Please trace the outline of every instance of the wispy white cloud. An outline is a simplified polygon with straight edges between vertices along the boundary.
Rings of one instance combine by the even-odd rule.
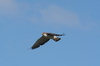
[[[13,0],[0,0],[0,14],[6,15],[5,14],[7,15],[8,14],[15,14],[13,13],[17,12],[17,5],[15,1]]]
[[[32,19],[35,24],[36,22],[41,24],[42,25],[51,27],[55,28],[53,27],[57,28],[55,27],[59,28],[58,27],[60,28],[63,27],[67,28],[65,27],[70,28],[77,28],[83,30],[89,30],[95,27],[96,26],[96,22],[95,24],[92,20],[92,22],[87,19],[82,18],[84,19],[80,19],[80,17],[78,15],[80,14],[76,13],[75,13],[66,9],[56,5],[50,5],[42,7],[43,6],[37,5],[36,6],[34,9],[33,7],[34,11],[33,9],[34,14],[32,14],[36,16],[32,16],[34,17]]]
[[[18,19],[17,20],[21,19],[19,20],[23,19],[23,21],[26,21],[28,19],[27,15],[30,16],[28,14],[30,13],[29,8],[30,10],[29,5],[30,7],[29,3],[21,2],[19,2],[15,0],[0,0],[0,17],[4,17],[5,19],[9,19],[10,21]]]
[[[5,9],[12,7],[13,7],[14,3],[13,1],[15,0],[0,0],[0,6],[2,9],[7,8]]]
[[[23,19],[28,21],[30,19],[35,23],[39,23],[45,25],[55,27],[55,26],[58,27],[63,27],[61,26],[66,27],[74,28],[77,27],[83,29],[91,28],[93,26],[90,24],[83,25],[80,21],[79,17],[76,13],[69,11],[66,9],[56,5],[50,5],[50,4],[46,6],[43,5],[42,7],[42,4],[32,4],[24,2],[19,2],[21,3],[14,1],[16,0],[0,0],[0,16],[2,16],[2,15],[7,17],[11,17],[11,19],[17,17],[15,18],[19,18],[21,17]]]
[[[40,20],[45,24],[47,25],[60,26],[58,27],[62,26],[71,27],[75,27],[80,26],[79,18],[78,18],[77,14],[74,13],[62,8],[58,6],[50,5],[52,6],[49,6],[45,8],[39,9],[40,14],[39,12],[40,16],[39,18],[34,17],[38,20]],[[34,19],[34,18],[33,17],[33,19]]]

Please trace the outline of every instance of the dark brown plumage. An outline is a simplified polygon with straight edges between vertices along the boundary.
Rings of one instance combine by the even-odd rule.
[[[56,37],[59,36],[63,36],[65,34],[61,34],[49,33],[43,32],[42,35],[42,37],[41,37],[36,41],[32,47],[32,49],[34,49],[40,47],[42,45],[43,45],[51,39],[52,39],[56,42],[60,40],[62,38]]]
[[[48,39],[44,36],[43,36],[39,38],[32,47],[32,49],[38,48],[39,46],[44,44],[45,43],[51,39]]]

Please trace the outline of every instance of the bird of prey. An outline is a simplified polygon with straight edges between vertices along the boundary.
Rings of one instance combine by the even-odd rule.
[[[51,39],[55,41],[56,42],[62,39],[57,36],[64,36],[64,34],[59,34],[51,33],[43,32],[41,37],[37,40],[31,48],[34,49],[40,47],[42,45],[43,45]]]

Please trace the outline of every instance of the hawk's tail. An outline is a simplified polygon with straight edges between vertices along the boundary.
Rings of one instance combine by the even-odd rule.
[[[56,42],[62,39],[60,38],[57,37],[57,38],[52,39]]]

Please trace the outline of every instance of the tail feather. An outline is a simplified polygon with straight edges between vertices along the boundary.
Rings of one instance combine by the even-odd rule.
[[[62,39],[60,38],[54,38],[53,40],[56,42]]]

